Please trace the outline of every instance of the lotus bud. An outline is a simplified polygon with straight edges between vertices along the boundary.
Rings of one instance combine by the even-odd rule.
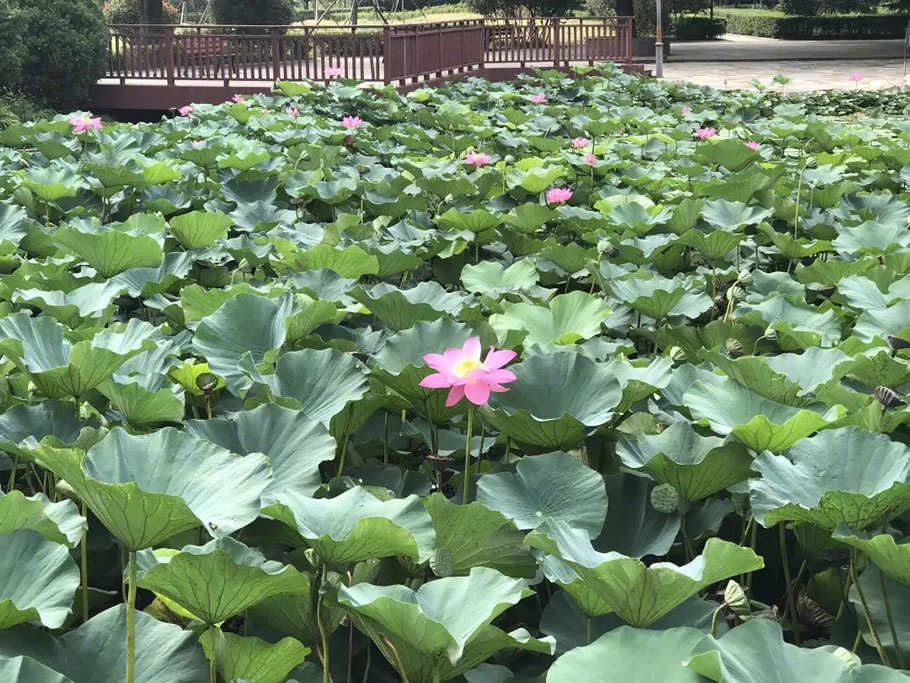
[[[751,605],[742,587],[736,581],[730,580],[727,585],[723,594],[724,602],[733,614],[742,619],[751,616],[752,612]]]
[[[746,290],[739,286],[733,286],[728,289],[726,293],[726,297],[728,301],[734,301],[732,300],[740,301],[744,299],[746,295]]]
[[[678,491],[670,484],[665,483],[657,486],[651,491],[650,498],[651,505],[656,511],[668,514],[675,512],[679,508],[680,497]]]
[[[319,557],[316,551],[313,548],[309,548],[304,551],[304,557],[309,564],[314,567],[318,567],[322,565],[322,562]]]
[[[687,356],[685,352],[682,348],[677,346],[674,346],[669,349],[668,353],[668,357],[674,362],[684,362]]]
[[[747,286],[751,284],[753,279],[751,270],[745,269],[739,273],[737,277],[737,281],[743,286]]]
[[[874,389],[873,394],[880,403],[882,407],[886,409],[900,406],[906,403],[896,391],[884,386],[878,386]]]
[[[887,340],[891,347],[896,350],[906,349],[910,348],[910,341],[893,335],[888,335]]]
[[[808,625],[817,627],[821,627],[829,630],[834,622],[834,617],[809,596],[804,589],[799,595],[797,601],[797,613],[799,620]]]
[[[733,338],[729,338],[725,340],[724,344],[726,352],[731,358],[737,358],[743,355],[744,351],[741,342]]]

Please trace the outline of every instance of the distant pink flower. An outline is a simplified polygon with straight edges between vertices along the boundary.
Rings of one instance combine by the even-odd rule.
[[[754,141],[750,141],[750,142],[745,143],[747,147],[753,150],[757,150],[760,148],[760,144],[758,142]]]
[[[422,357],[429,367],[437,371],[422,380],[419,386],[427,388],[450,388],[445,405],[449,407],[454,406],[465,396],[473,405],[483,405],[487,403],[491,392],[504,392],[508,389],[502,385],[516,380],[515,373],[501,368],[516,357],[515,351],[489,349],[485,360],[481,362],[481,347],[479,338],[473,336],[465,342],[462,348],[449,348],[442,354],[431,353]]]
[[[295,118],[297,118],[298,117],[300,113],[298,108],[294,107],[290,107],[286,108],[286,113],[291,116]]]
[[[567,202],[573,195],[573,191],[569,188],[560,188],[552,188],[545,193],[546,200],[548,204],[559,204]]]
[[[263,108],[260,112],[264,115],[268,115],[270,112],[267,108]]]
[[[196,139],[191,141],[192,146],[195,148],[201,148],[205,146],[205,140],[201,139]]]
[[[484,153],[473,153],[469,152],[465,155],[464,164],[477,167],[481,167],[490,163],[490,156]]]
[[[246,99],[243,95],[239,94],[235,94],[232,98],[232,101],[236,103],[243,103],[247,100]]]
[[[592,153],[588,153],[585,157],[585,163],[591,166],[595,165],[597,160],[594,154]]]
[[[857,82],[861,81],[864,77],[864,74],[860,72],[854,72],[850,74],[850,80]]]
[[[582,137],[575,137],[571,142],[573,147],[577,149],[586,147],[590,144],[590,140],[586,138]]]
[[[716,135],[716,130],[713,128],[700,128],[695,131],[695,135],[700,139],[710,139]]]
[[[195,108],[190,105],[186,105],[179,108],[178,113],[182,116],[186,116],[193,112]]]
[[[352,130],[357,129],[363,122],[360,116],[344,116],[342,122],[342,127]]]
[[[686,106],[684,106],[681,111],[682,111],[682,114],[686,115],[690,113],[692,111],[690,107]]]
[[[342,67],[334,67],[330,66],[325,68],[325,75],[329,78],[336,78],[341,76],[343,72]]]
[[[532,94],[529,99],[533,103],[537,104],[541,104],[547,102],[547,97],[542,94]]]
[[[74,133],[81,133],[93,129],[101,130],[102,126],[101,117],[91,117],[86,115],[81,117],[74,117],[69,120],[69,122],[73,127]]]

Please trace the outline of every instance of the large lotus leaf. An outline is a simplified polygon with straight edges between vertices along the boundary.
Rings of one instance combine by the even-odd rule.
[[[351,292],[351,296],[363,305],[375,316],[392,330],[398,332],[412,327],[416,322],[437,320],[447,314],[455,317],[466,302],[463,295],[448,292],[435,281],[421,283],[411,289],[401,290],[384,283],[377,285],[368,291],[358,287]]]
[[[442,577],[468,574],[473,567],[484,566],[492,568],[508,576],[530,579],[536,575],[537,562],[523,542],[524,534],[516,529],[507,517],[477,502],[466,505],[457,505],[449,501],[442,494],[436,493],[423,501],[435,527],[435,549],[429,564],[436,575]]]
[[[377,256],[369,254],[355,244],[342,249],[325,244],[320,244],[309,249],[297,256],[297,261],[299,265],[308,270],[327,269],[333,271],[343,278],[350,278],[357,279],[365,275],[378,274],[379,270],[379,262]]]
[[[868,566],[858,577],[858,582],[862,589],[870,620],[889,658],[894,662],[896,658],[896,650],[898,646],[905,661],[910,655],[910,618],[910,587],[891,579],[876,566]],[[858,617],[858,626],[865,644],[871,647],[875,645],[876,641],[870,630],[869,625],[864,615],[865,609],[858,593],[856,585],[851,585],[849,593],[849,600]],[[897,637],[897,644],[889,622],[889,614]],[[907,683],[905,679],[896,679],[895,683]],[[877,681],[876,677],[870,680]]]
[[[137,585],[167,598],[208,624],[218,624],[270,596],[305,591],[308,584],[307,579],[291,566],[268,560],[259,552],[229,537],[224,537],[211,541],[203,546],[186,546],[179,552],[144,550],[137,554]]]
[[[855,530],[846,525],[839,525],[832,534],[833,539],[856,548],[862,552],[885,574],[895,580],[910,586],[910,545],[906,545],[910,538],[905,538],[899,541],[889,534],[868,535],[868,533]]]
[[[652,485],[649,478],[627,472],[622,472],[604,477],[609,506],[601,534],[592,543],[598,551],[615,551],[631,557],[642,557],[648,555],[661,556],[669,553],[679,531],[682,516],[677,512],[668,514],[655,509],[650,500]]]
[[[510,330],[526,332],[525,342],[543,344],[573,344],[599,334],[602,324],[610,316],[610,309],[604,300],[580,291],[575,291],[568,294],[558,295],[550,301],[548,306],[539,306],[527,303],[516,303],[507,305],[503,313],[491,315],[490,324],[502,339]]]
[[[672,359],[665,357],[661,357],[653,360],[649,363],[643,359],[634,362],[618,359],[611,360],[605,364],[606,369],[615,375],[623,388],[623,398],[615,412],[624,413],[635,404],[667,386],[671,381],[673,366]]]
[[[94,430],[99,424],[95,419],[83,421],[76,418],[73,404],[51,400],[47,400],[31,405],[17,405],[0,415],[0,448],[7,453],[17,456],[24,461],[32,461],[37,444],[46,439],[60,445],[69,446],[76,442],[86,430]]]
[[[302,412],[288,409],[274,404],[265,404],[252,410],[234,413],[231,417],[188,421],[185,426],[187,431],[230,451],[243,455],[261,453],[267,456],[273,474],[272,481],[262,494],[263,505],[272,503],[286,490],[292,490],[302,495],[311,495],[322,483],[319,471],[319,463],[335,458],[336,442],[323,424],[307,418]]]
[[[194,211],[173,217],[169,221],[171,233],[184,248],[190,250],[210,246],[220,239],[225,238],[233,222],[230,216],[217,212]]]
[[[213,313],[200,321],[193,338],[193,346],[207,361],[212,371],[224,378],[229,390],[237,396],[246,388],[248,380],[238,365],[242,356],[249,353],[254,363],[262,362],[267,353],[276,351],[284,343],[287,332],[287,319],[292,313],[293,297],[289,295],[280,297],[276,300],[257,295],[241,293],[231,298]]]
[[[559,166],[548,166],[540,165],[523,169],[515,168],[510,170],[508,176],[508,187],[512,188],[519,187],[532,194],[538,194],[551,187],[556,180],[565,176],[566,170]]]
[[[74,683],[94,683],[123,680],[125,669],[125,605],[118,605],[97,615],[74,630],[56,638],[45,631],[23,625],[0,633],[0,656],[27,656],[64,675]],[[135,671],[135,683],[160,683],[164,681],[204,681],[208,679],[208,665],[194,633],[174,625],[163,623],[143,612],[136,612]]]
[[[683,666],[695,646],[704,639],[704,634],[696,629],[681,627],[658,631],[645,630],[624,626],[607,633],[589,645],[575,648],[558,658],[547,674],[547,683],[576,683],[581,680],[593,683],[626,683],[631,680],[637,683],[699,683],[709,680],[694,671]]]
[[[910,507],[910,448],[883,435],[873,434],[855,426],[825,431],[799,442],[785,455],[761,454],[752,466],[761,476],[749,482],[753,515],[762,525],[771,526],[780,521],[806,521],[827,529],[833,529],[843,523],[861,530],[878,527]]]
[[[726,139],[717,139],[698,144],[693,157],[704,163],[723,166],[734,172],[738,171],[763,159],[760,154],[746,145],[739,139],[730,138]]]
[[[26,235],[27,212],[20,206],[4,202],[0,202],[0,223],[3,227],[0,230],[0,252],[6,254],[10,253],[17,248],[22,240]]]
[[[904,299],[885,309],[868,309],[863,311],[858,318],[852,334],[863,342],[871,342],[877,339],[884,341],[890,335],[902,338],[910,338],[910,301]]]
[[[355,487],[334,498],[308,498],[289,490],[284,492],[279,503],[271,505],[263,511],[265,515],[281,521],[297,531],[315,551],[324,564],[343,566],[368,559],[401,555],[419,563],[426,561],[432,556],[435,536],[432,519],[417,496],[381,501],[360,487]]]
[[[8,534],[17,529],[30,529],[36,531],[47,540],[66,545],[72,548],[78,544],[87,525],[86,518],[80,515],[76,506],[70,499],[54,503],[41,493],[27,497],[20,491],[12,490],[8,494],[0,495],[0,535]]]
[[[523,647],[548,653],[552,652],[552,641],[531,639],[526,632],[504,633],[490,625],[496,616],[532,593],[523,580],[508,578],[489,568],[475,567],[466,577],[448,577],[425,583],[416,592],[404,586],[375,586],[367,583],[339,587],[337,600],[351,616],[357,627],[372,639],[390,662],[400,663],[408,680],[414,683],[427,683],[452,678],[479,663],[503,647]],[[393,644],[397,656],[393,655],[384,638]]]
[[[200,636],[200,642],[208,658],[215,658],[216,670],[224,681],[250,681],[254,683],[282,683],[294,667],[301,664],[310,650],[293,638],[287,637],[273,644],[255,637],[245,637],[221,631],[213,632],[210,628]],[[213,643],[213,639],[222,641]]]
[[[541,549],[566,563],[615,612],[629,624],[635,626],[646,626],[706,587],[728,577],[763,568],[763,560],[751,550],[714,537],[707,541],[701,555],[682,567],[666,562],[662,562],[646,565],[640,560],[614,552],[602,553],[595,551],[587,534],[560,522],[549,522],[527,536],[526,543]]]
[[[49,628],[58,628],[62,626],[70,610],[79,582],[79,571],[66,546],[47,539],[37,531],[26,528],[18,528],[0,537],[0,620],[0,628],[6,628],[28,621],[37,621]]]
[[[87,452],[41,447],[36,460],[69,484],[106,527],[130,550],[138,550],[159,544],[178,533],[202,525],[214,537],[226,536],[243,527],[259,515],[261,492],[269,485],[271,477],[265,457],[260,454],[238,456],[190,434],[169,427],[146,435],[130,435],[116,428]]]
[[[454,230],[465,230],[475,233],[480,233],[503,224],[503,216],[492,213],[484,209],[475,209],[467,211],[460,210],[453,207],[436,218],[437,222],[447,228]]]
[[[768,619],[752,619],[731,630],[718,639],[706,635],[693,649],[692,656],[684,663],[687,667],[713,681],[743,683],[757,681],[772,683],[792,683],[796,681],[822,681],[834,683],[897,683],[908,680],[902,673],[876,665],[860,665],[859,659],[842,650],[834,652],[826,648],[810,648],[800,647],[785,642],[780,625]]]
[[[69,292],[56,290],[48,291],[32,288],[15,290],[10,297],[14,303],[27,304],[34,306],[68,326],[75,327],[84,319],[102,322],[107,322],[115,309],[114,300],[125,289],[125,285],[112,280],[101,283],[90,283]]]
[[[573,447],[579,443],[589,429],[608,423],[622,398],[622,389],[616,377],[601,365],[581,354],[572,352],[559,352],[547,355],[538,355],[508,367],[516,374],[517,381],[509,386],[508,392],[492,394],[485,416],[498,430],[520,442],[555,449]]]
[[[747,324],[765,328],[767,337],[772,332],[777,335],[778,342],[784,348],[791,350],[808,348],[812,346],[832,347],[841,339],[841,323],[834,309],[829,307],[820,309],[808,305],[802,301],[783,294],[778,294],[756,304],[742,302],[734,311],[733,317]]]
[[[287,353],[281,356],[276,365],[274,374],[254,377],[256,381],[269,387],[273,395],[293,399],[296,408],[308,418],[328,425],[332,418],[344,409],[348,403],[361,399],[368,389],[367,369],[353,356],[330,348],[321,350],[307,349]]]
[[[805,437],[829,425],[844,416],[846,410],[841,406],[830,407],[823,404],[811,404],[800,407],[789,406],[766,398],[729,378],[715,377],[698,379],[684,395],[684,403],[696,421],[710,426],[716,433],[724,435],[731,434],[755,452],[784,450]]]
[[[854,226],[838,226],[838,237],[832,241],[832,246],[844,259],[853,259],[865,254],[880,255],[904,249],[910,245],[910,237],[902,224],[885,224],[870,220]]]
[[[638,433],[621,438],[616,447],[616,453],[625,466],[634,469],[644,469],[659,483],[672,484],[686,501],[698,501],[726,488],[749,478],[753,459],[742,445],[715,437],[703,437],[696,432],[688,422],[675,422],[659,434],[653,435]]]
[[[525,457],[518,462],[514,473],[508,472],[482,475],[477,484],[477,501],[489,508],[500,512],[514,522],[516,527],[521,530],[536,528],[546,521],[562,521],[576,529],[585,531],[592,539],[600,533],[607,513],[607,498],[603,478],[599,473],[587,467],[577,458],[565,453],[557,452],[542,455]]]
[[[695,249],[710,261],[718,261],[735,248],[745,237],[743,233],[731,232],[725,229],[719,229],[708,233],[704,233],[698,230],[689,230],[680,236],[679,242]]]
[[[0,679],[8,683],[73,683],[72,679],[54,671],[33,659],[21,656],[0,658]]]
[[[79,256],[98,272],[99,277],[107,278],[132,268],[158,266],[162,261],[163,255],[161,240],[149,235],[84,222],[77,225],[58,229],[53,236],[55,241]]]
[[[109,380],[99,385],[99,391],[109,399],[111,406],[122,414],[128,424],[134,427],[154,426],[169,423],[180,423],[184,418],[186,408],[182,392],[177,394],[170,385],[157,390],[148,389],[138,382],[121,383]]]
[[[461,282],[468,291],[492,297],[498,297],[504,294],[527,291],[533,288],[538,282],[538,274],[534,263],[529,259],[523,259],[506,266],[500,262],[489,260],[473,265],[465,265],[461,274]]]
[[[610,290],[614,296],[644,315],[657,320],[665,320],[669,317],[683,316],[689,318],[696,318],[709,309],[712,305],[712,301],[706,294],[693,291],[688,283],[680,278],[668,279],[658,276],[647,279],[638,277],[630,277],[623,279],[614,279],[609,282]]]
[[[295,301],[297,312],[287,319],[287,342],[293,344],[305,339],[307,335],[321,325],[333,322],[338,315],[338,310],[333,302],[313,299],[304,294],[298,294]]]

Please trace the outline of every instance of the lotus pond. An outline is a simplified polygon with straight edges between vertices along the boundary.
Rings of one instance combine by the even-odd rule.
[[[910,660],[910,415],[904,395],[910,384],[910,119],[840,114],[835,96],[792,98],[757,92],[725,93],[642,80],[606,68],[577,80],[549,72],[498,86],[476,80],[400,95],[390,89],[280,84],[276,92],[218,106],[196,105],[154,124],[125,125],[64,116],[0,131],[0,479],[0,678],[11,683],[368,681],[727,682],[803,681],[891,683]]]

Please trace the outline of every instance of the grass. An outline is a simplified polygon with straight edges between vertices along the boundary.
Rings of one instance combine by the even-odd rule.
[[[788,15],[778,10],[759,8],[716,7],[714,8],[715,16],[725,16],[736,15],[746,17],[758,17],[781,18],[794,15]],[[852,13],[842,13],[818,15],[828,17],[850,16],[876,14],[893,14],[894,12],[887,11],[883,8],[879,8],[870,12]]]

